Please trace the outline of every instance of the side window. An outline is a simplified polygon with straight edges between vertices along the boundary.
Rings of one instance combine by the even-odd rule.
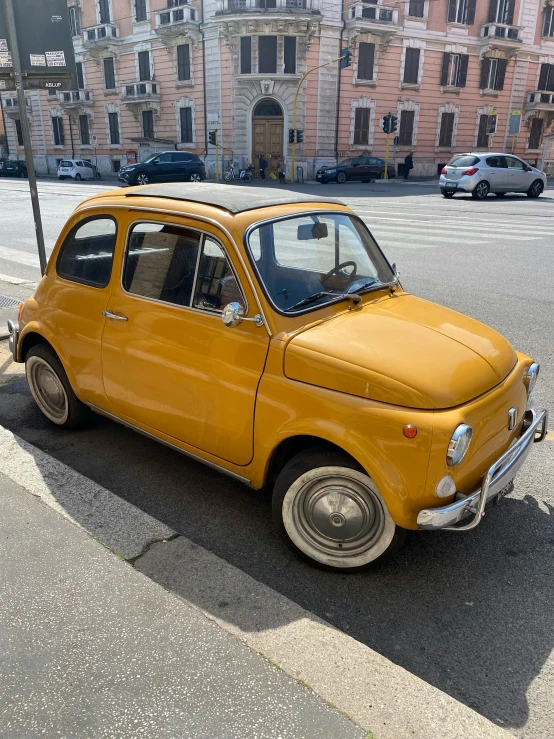
[[[232,302],[240,302],[244,307],[244,301],[239,287],[223,250],[218,244],[206,237],[199,262],[197,279],[193,305],[197,308],[210,311],[221,312],[226,304]]]
[[[518,159],[514,157],[506,157],[508,168],[523,171],[525,168],[523,162]]]
[[[156,160],[160,163],[167,163],[171,162],[172,158],[172,154],[170,153],[163,153]]]
[[[134,226],[129,236],[124,270],[123,285],[127,292],[140,296],[182,306],[190,306],[192,291],[200,241],[200,234],[196,231],[167,224],[141,223]]]
[[[100,288],[106,287],[110,281],[116,237],[116,223],[114,219],[109,217],[90,218],[83,223],[77,225],[69,234],[61,248],[56,264],[57,274],[62,278]]]
[[[506,168],[506,160],[502,157],[488,157],[486,160],[488,166],[495,168]]]

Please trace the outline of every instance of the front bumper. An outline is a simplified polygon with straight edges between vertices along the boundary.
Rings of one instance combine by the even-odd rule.
[[[7,323],[9,334],[9,341],[8,345],[12,355],[14,361],[17,362],[17,353],[19,338],[19,324],[8,319]]]
[[[548,416],[546,408],[538,412],[532,410],[527,412],[530,417],[524,421],[524,427],[521,435],[503,455],[491,465],[484,478],[481,487],[471,495],[465,496],[459,493],[457,500],[447,506],[419,511],[417,519],[418,528],[424,530],[435,530],[442,529],[460,531],[467,531],[477,526],[484,515],[486,503],[501,494],[508,487],[523,464],[531,449],[533,442],[541,442],[546,437]],[[461,521],[473,514],[473,519],[467,524],[460,526],[455,526]]]

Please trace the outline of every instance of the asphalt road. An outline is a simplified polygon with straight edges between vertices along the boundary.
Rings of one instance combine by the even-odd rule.
[[[480,527],[468,534],[414,532],[395,561],[364,575],[348,576],[320,572],[296,560],[275,538],[270,522],[270,494],[255,492],[99,416],[90,428],[75,433],[54,430],[35,408],[22,375],[13,375],[5,345],[0,354],[0,423],[303,606],[524,739],[551,739],[554,734],[554,581],[552,563],[554,548],[554,440],[538,445],[516,481],[516,491],[489,512]],[[366,185],[327,186],[305,185],[298,190],[343,198],[363,216],[390,260],[397,262],[404,288],[490,324],[542,364],[536,399],[554,414],[554,189],[535,202],[521,195],[476,202],[465,196],[445,201],[431,184],[377,183]],[[27,183],[0,181],[0,294],[25,296],[29,286],[9,284],[6,278],[39,279]],[[89,193],[103,189],[104,185],[47,182],[40,184],[46,237],[50,249],[72,208]]]

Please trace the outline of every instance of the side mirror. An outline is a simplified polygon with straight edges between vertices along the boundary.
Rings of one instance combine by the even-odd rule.
[[[392,269],[394,274],[397,281],[399,280],[400,274],[398,270],[397,271],[396,263],[393,263],[392,265]]]
[[[153,165],[157,165],[159,162],[159,160],[154,160],[150,163]]]
[[[222,313],[222,321],[225,326],[230,327],[236,327],[244,320],[244,309],[240,303],[236,302],[231,302],[224,307]]]

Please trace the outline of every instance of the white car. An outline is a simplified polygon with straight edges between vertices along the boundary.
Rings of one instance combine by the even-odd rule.
[[[440,189],[443,196],[450,199],[458,192],[471,193],[474,199],[482,200],[490,193],[494,193],[498,197],[502,197],[508,192],[523,192],[532,198],[540,197],[547,184],[546,175],[540,170],[531,166],[518,157],[506,153],[480,153],[455,154],[442,170],[440,178]]]
[[[95,179],[95,173],[93,165],[89,161],[81,159],[65,159],[59,165],[57,174],[59,179],[62,180],[69,178],[79,181],[85,179]]]

